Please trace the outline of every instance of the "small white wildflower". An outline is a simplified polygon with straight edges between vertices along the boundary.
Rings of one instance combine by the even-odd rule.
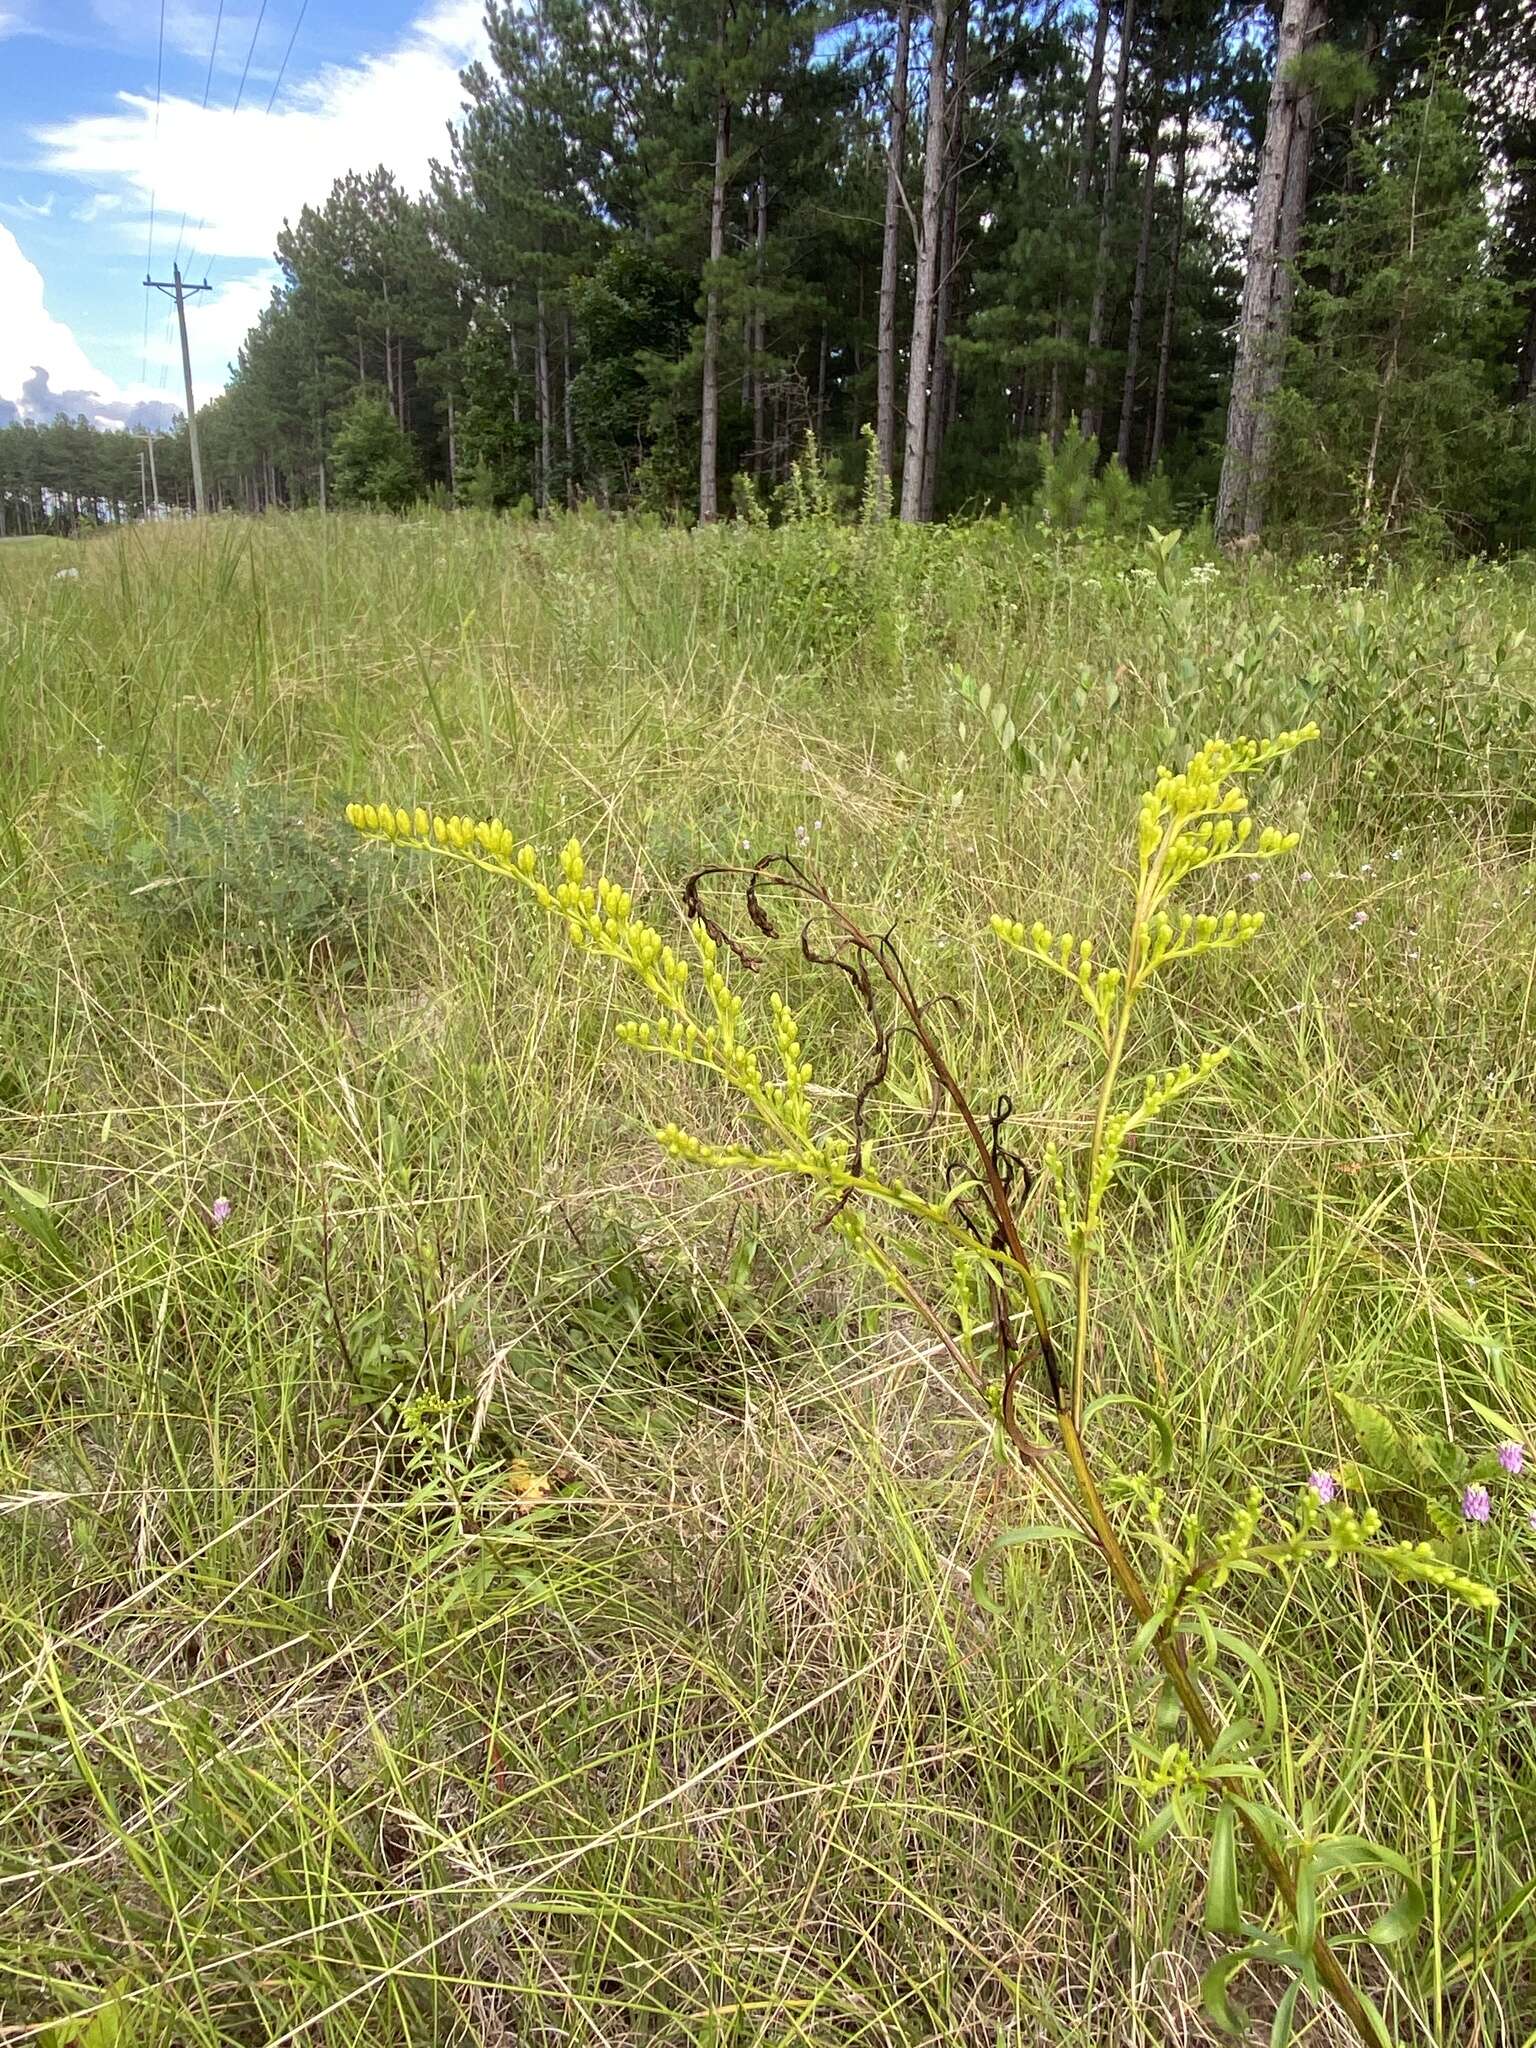
[[[956,809],[960,808],[963,802],[963,793],[957,790],[952,793],[951,800],[951,805],[952,809]]]
[[[1309,869],[1303,869],[1298,878],[1301,883],[1306,884],[1311,883],[1315,878],[1313,872]]]
[[[1368,860],[1362,864],[1360,871],[1362,875],[1368,876],[1374,872],[1373,863]]]
[[[808,774],[813,772],[813,764],[809,756],[803,756],[800,762],[800,768],[802,773]]]
[[[1400,861],[1403,856],[1403,851],[1401,848],[1393,849],[1390,855],[1391,861],[1395,863]]]
[[[1353,927],[1358,928],[1364,925],[1368,917],[1368,913],[1363,907],[1353,913],[1350,922]]]
[[[1257,883],[1262,879],[1258,870],[1252,870],[1247,873],[1246,880],[1251,884]]]

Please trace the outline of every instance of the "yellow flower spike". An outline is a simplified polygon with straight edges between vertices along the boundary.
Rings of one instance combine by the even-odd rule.
[[[412,821],[409,813],[400,807],[394,814],[394,831],[396,836],[403,838],[409,838],[412,834]]]

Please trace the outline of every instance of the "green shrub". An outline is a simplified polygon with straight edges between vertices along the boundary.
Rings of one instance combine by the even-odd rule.
[[[399,892],[390,878],[357,857],[354,838],[328,817],[321,819],[281,791],[258,783],[248,767],[239,765],[226,781],[211,786],[189,785],[189,801],[168,810],[155,831],[143,831],[110,793],[97,797],[89,834],[121,913],[140,926],[150,950],[217,946],[249,954],[271,964],[355,955],[363,949],[385,905]]]
[[[419,499],[425,490],[417,447],[397,422],[385,397],[364,388],[360,390],[342,417],[332,448],[332,492],[338,504],[399,510]]]

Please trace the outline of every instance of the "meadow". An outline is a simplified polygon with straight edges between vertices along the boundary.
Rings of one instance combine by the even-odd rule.
[[[0,901],[0,2038],[104,2048],[279,2044],[1155,2044],[1206,2040],[1201,1861],[1176,1829],[1147,1851],[1128,1735],[1150,1730],[1154,1702],[1086,1549],[990,1548],[1041,1517],[1031,1478],[997,1456],[995,1417],[781,1182],[699,1172],[662,1154],[650,1133],[706,1092],[613,1046],[621,992],[509,887],[357,840],[341,819],[349,798],[497,813],[549,857],[571,834],[668,929],[691,869],[788,848],[900,942],[957,1065],[1015,1105],[1012,1144],[1029,1159],[1083,1121],[1082,1051],[1065,994],[1001,958],[991,912],[1097,930],[1134,842],[1139,791],[1210,734],[1323,728],[1265,783],[1266,814],[1304,839],[1242,898],[1267,914],[1262,944],[1213,962],[1154,1029],[1176,1054],[1193,1022],[1236,1048],[1214,1084],[1144,1139],[1107,1241],[1100,1377],[1157,1403],[1181,1446],[1177,1505],[1217,1514],[1254,1480],[1284,1499],[1315,1469],[1391,1461],[1359,1409],[1476,1452],[1503,1436],[1536,1444],[1536,887],[1532,566],[1223,562],[1194,540],[1072,537],[1013,527],[663,527],[435,514],[223,520],[0,553]],[[1403,2042],[1536,2042],[1536,1537],[1530,1476],[1458,1542],[1501,1597],[1491,1616],[1356,1570],[1228,1589],[1231,1624],[1264,1659],[1284,1703],[1265,1769],[1300,1826],[1365,1833],[1410,1860],[1428,1905],[1411,1941],[1349,1954]],[[830,1089],[857,1067],[859,1018],[786,944],[764,966],[827,1050]],[[1426,1487],[1377,1475],[1383,1513],[1423,1535]],[[1102,1430],[1126,1470],[1147,1454],[1140,1413],[1118,1406]],[[982,686],[1013,707],[1012,760],[975,707]],[[1333,2013],[1310,2007],[1298,2040],[1351,2039]],[[1367,1889],[1337,1906],[1340,1936],[1380,1906]],[[1243,1994],[1263,2026],[1276,2001],[1261,1975]]]

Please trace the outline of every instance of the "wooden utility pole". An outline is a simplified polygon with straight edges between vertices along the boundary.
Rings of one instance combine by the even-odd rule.
[[[196,514],[200,517],[206,512],[185,313],[185,299],[190,294],[211,289],[206,279],[199,285],[184,284],[178,265],[173,265],[173,282],[159,281],[146,277],[144,286],[158,290],[174,299],[179,324],[190,454],[193,479]]]

